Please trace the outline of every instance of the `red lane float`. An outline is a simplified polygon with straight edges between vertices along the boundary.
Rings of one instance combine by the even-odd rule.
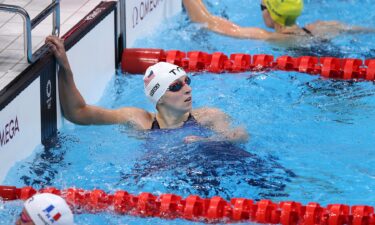
[[[369,59],[371,60],[366,60],[365,65],[367,66],[367,70],[365,70],[365,79],[368,80],[375,80],[375,59]]]
[[[212,54],[211,62],[207,69],[209,72],[216,73],[221,73],[225,71],[226,69],[226,68],[230,67],[230,65],[226,66],[226,62],[227,63],[231,62],[229,61],[227,56],[220,52],[216,52]]]
[[[150,193],[141,193],[136,196],[120,190],[111,195],[99,189],[89,191],[76,188],[69,188],[65,190],[59,190],[55,188],[45,188],[37,191],[30,187],[17,188],[13,186],[0,186],[0,200],[10,201],[11,200],[25,200],[31,197],[37,193],[52,193],[62,197],[71,205],[75,212],[81,212],[96,213],[106,211],[112,211],[119,214],[124,214],[143,217],[158,217],[166,219],[171,219],[180,218],[195,221],[211,223],[224,222],[228,223],[241,222],[252,222],[264,224],[303,225],[375,225],[375,220],[374,207],[362,205],[350,206],[342,204],[331,204],[326,207],[322,207],[317,203],[310,203],[305,206],[298,202],[291,201],[287,201],[276,203],[269,200],[261,200],[255,203],[252,199],[238,198],[232,198],[229,202],[218,196],[208,199],[193,195],[189,196],[185,199],[177,195],[171,194],[164,194],[157,196]]]
[[[122,57],[122,61],[127,63],[122,63],[121,65],[122,71],[125,71],[129,73],[136,74],[143,74],[149,66],[156,64],[158,62],[167,60],[165,58],[166,55],[163,49],[147,49],[135,48],[133,49],[127,49],[123,52]]]
[[[350,80],[353,79],[375,81],[375,59],[369,59],[364,62],[360,59],[343,59],[331,57],[323,57],[303,56],[296,58],[289,56],[281,56],[275,59],[272,55],[261,54],[252,56],[248,54],[238,53],[228,56],[221,52],[216,52],[211,54],[200,51],[183,52],[178,50],[173,50],[165,51],[161,49],[145,49],[138,48],[134,49],[124,49],[122,56],[122,70],[124,73],[139,74],[143,74],[147,68],[149,66],[162,61],[168,62],[182,67],[189,72],[198,72],[207,71],[213,73],[224,73],[222,72],[234,73],[272,69],[274,70],[293,71],[315,75],[320,75],[325,78],[334,79]]]
[[[303,73],[314,74],[317,72],[318,68],[317,66],[318,62],[319,59],[316,57],[307,56],[303,56],[298,58],[297,58],[295,70],[296,70]]]

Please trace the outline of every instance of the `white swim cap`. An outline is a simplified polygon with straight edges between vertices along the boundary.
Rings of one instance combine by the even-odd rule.
[[[37,194],[27,200],[24,204],[26,210],[30,217],[36,225],[72,225],[74,224],[73,220],[73,216],[72,212],[67,204],[64,199],[59,196],[47,193]]]
[[[176,65],[164,62],[159,62],[154,65],[149,67],[146,71],[143,79],[144,81],[144,90],[147,97],[156,105],[159,100],[165,93],[171,84],[176,80],[187,75],[183,68]]]

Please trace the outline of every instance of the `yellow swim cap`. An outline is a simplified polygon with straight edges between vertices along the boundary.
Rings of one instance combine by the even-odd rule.
[[[279,24],[285,26],[291,26],[295,24],[297,18],[301,15],[303,8],[303,0],[265,0],[266,5],[267,9],[270,14],[272,19]]]

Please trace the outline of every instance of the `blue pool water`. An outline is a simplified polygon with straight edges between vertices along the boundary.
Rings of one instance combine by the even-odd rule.
[[[252,136],[247,144],[237,145],[225,143],[195,144],[187,145],[181,140],[188,135],[210,135],[210,131],[193,127],[170,131],[148,132],[135,132],[121,125],[105,126],[79,126],[68,123],[60,132],[57,146],[51,149],[36,149],[35,154],[15,166],[8,174],[4,184],[20,186],[29,185],[39,188],[43,186],[55,186],[61,189],[74,186],[86,189],[99,188],[109,192],[123,189],[135,194],[146,191],[156,194],[171,192],[184,196],[195,194],[208,197],[219,195],[227,199],[234,197],[243,197],[255,199],[268,198],[276,201],[293,200],[305,203],[315,201],[325,205],[329,203],[362,204],[374,205],[375,173],[373,166],[375,162],[374,140],[375,136],[375,88],[372,82],[351,82],[323,80],[318,77],[293,72],[271,71],[270,72],[230,74],[192,74],[193,104],[195,108],[207,106],[219,108],[231,116],[234,126],[244,126]],[[308,55],[366,58],[375,57],[374,35],[365,34],[340,36],[328,42],[312,42],[285,46],[250,40],[238,40],[208,32],[189,22],[184,12],[157,28],[155,33],[137,42],[137,47],[154,47],[168,49],[215,51],[221,51],[227,54],[239,52],[252,54],[267,53],[277,56],[287,54],[295,56]],[[299,20],[301,25],[317,20],[340,20],[344,22],[375,27],[374,1],[346,1],[342,0],[328,1],[305,1],[305,13]],[[117,76],[112,80],[98,105],[111,108],[126,106],[140,107],[150,111],[154,110],[143,94],[142,76]],[[258,3],[245,0],[237,1],[206,1],[210,11],[243,25],[263,27]],[[189,222],[178,220],[165,222],[159,219],[143,219],[105,213],[97,215],[83,214],[76,217],[77,224],[186,224]],[[0,203],[0,224],[11,224],[21,209],[20,202]]]

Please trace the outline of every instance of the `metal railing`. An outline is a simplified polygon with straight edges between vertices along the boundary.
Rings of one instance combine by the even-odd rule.
[[[32,38],[31,31],[46,18],[53,12],[53,23],[52,34],[58,36],[60,32],[60,0],[53,0],[51,4],[41,12],[33,19],[31,20],[29,15],[27,11],[23,8],[19,6],[13,5],[4,4],[0,4],[0,11],[3,11],[20,15],[24,21],[24,44],[25,54],[29,63],[33,63],[37,60],[43,55],[42,52],[37,52],[33,55],[32,48]]]

